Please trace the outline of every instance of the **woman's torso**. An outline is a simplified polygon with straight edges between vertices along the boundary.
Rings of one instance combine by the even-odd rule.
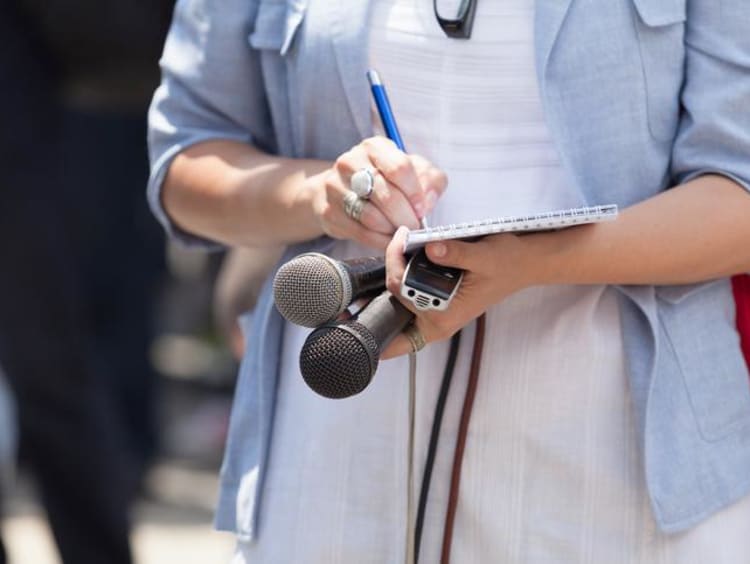
[[[287,156],[333,158],[371,133],[369,94],[363,77],[368,58],[361,32],[368,18],[368,2],[277,0],[233,0],[219,6],[200,1],[180,5],[163,63],[167,78],[153,109],[152,152],[158,158],[150,189],[152,202],[158,202],[158,185],[175,143],[189,144],[211,136],[251,134],[258,145]],[[571,180],[589,204],[607,200],[625,206],[654,195],[670,183],[669,163],[679,160],[682,175],[697,163],[696,154],[674,145],[685,67],[685,1],[623,0],[598,4],[564,0],[536,3],[534,38],[536,63],[546,120]],[[742,495],[749,488],[744,471],[750,458],[745,429],[750,422],[745,370],[728,313],[732,297],[727,283],[681,287],[621,287],[623,328],[635,408],[655,515],[664,529],[683,530]],[[241,374],[225,463],[218,524],[249,538],[258,532],[257,514],[272,433],[281,321],[264,293]],[[206,99],[222,119],[171,133],[171,124],[194,119],[192,100],[182,87]],[[291,248],[290,253],[327,248],[320,241]],[[719,170],[737,165],[730,154],[713,162]],[[693,68],[690,84],[704,85],[707,75]],[[186,59],[184,47],[202,50],[200,59]],[[698,330],[710,336],[696,345],[693,338]],[[720,56],[727,56],[727,45],[716,45]]]
[[[658,534],[649,509],[628,392],[616,293],[602,286],[530,288],[490,309],[478,395],[468,436],[452,557],[456,562],[532,562],[541,561],[676,562],[671,552],[685,554],[684,548]],[[435,22],[430,1],[423,0],[377,0],[373,3],[369,43],[371,65],[383,75],[408,150],[428,157],[448,172],[449,188],[429,219],[435,224],[579,206],[584,198],[567,178],[545,122],[534,65],[533,1],[517,0],[501,3],[480,2],[471,42],[446,40]],[[403,558],[406,526],[407,373],[405,358],[382,363],[371,386],[358,397],[336,402],[316,397],[302,382],[296,359],[309,330],[286,325],[274,439],[265,494],[265,539],[246,551],[247,561],[398,562]],[[445,418],[422,541],[422,561],[438,562],[454,441],[466,382],[473,330],[467,329]],[[446,356],[446,343],[430,345],[419,357],[417,383],[416,477],[421,476],[433,411]],[[367,250],[340,241],[331,254],[343,258],[367,254]],[[692,542],[690,551],[700,554],[700,544]],[[287,541],[276,542],[281,531]]]

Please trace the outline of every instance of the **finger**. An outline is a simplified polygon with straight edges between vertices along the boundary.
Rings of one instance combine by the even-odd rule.
[[[412,341],[405,334],[406,329],[395,337],[382,352],[380,358],[385,359],[392,358],[414,352]],[[434,333],[429,327],[429,322],[425,322],[425,320],[417,317],[414,322],[416,328],[422,336],[425,341],[425,347],[433,342],[441,339],[429,336]]]
[[[439,169],[432,167],[422,175],[423,181],[423,185],[426,186],[425,199],[425,213],[428,214],[433,210],[438,200],[445,191],[447,187],[448,180],[446,174]]]
[[[394,227],[405,226],[414,229],[418,229],[420,225],[419,218],[403,192],[399,187],[390,182],[381,174],[375,175],[373,190],[369,201],[375,205],[391,223]]]
[[[388,245],[385,255],[386,277],[386,286],[392,294],[398,297],[400,296],[400,289],[406,265],[406,260],[404,256],[404,246],[409,230],[405,227],[400,227],[396,232],[393,238]]]
[[[369,158],[375,166],[385,177],[391,183],[396,186],[404,195],[418,218],[423,217],[425,208],[424,192],[411,159],[390,140],[383,137],[373,137],[364,141],[362,145],[367,152]]]
[[[353,316],[349,309],[346,309],[336,317],[335,321],[337,322],[341,322],[345,321],[350,320]]]
[[[381,211],[376,206],[371,203],[365,203],[359,222],[363,226],[371,230],[389,237],[393,235],[395,227]]]
[[[392,235],[396,227],[391,222],[375,205],[369,204],[365,204],[360,217],[359,222],[365,227],[385,235]],[[328,198],[334,210],[339,209],[345,216],[344,198],[349,191],[348,185],[349,181],[344,175],[340,169],[327,180]]]
[[[438,198],[447,188],[448,180],[446,173],[433,165],[430,161],[420,155],[408,155],[414,165],[416,171],[421,185],[425,193],[434,192]]]
[[[394,338],[380,355],[381,360],[385,360],[398,357],[413,352],[413,348],[410,340],[402,333]]]
[[[428,323],[432,323],[431,318],[434,315],[440,315],[440,312],[434,312],[418,310],[416,306],[412,301],[401,294],[401,289],[407,264],[409,257],[404,255],[404,251],[405,243],[409,230],[402,226],[396,233],[386,249],[385,259],[386,263],[386,286],[391,293],[400,301],[402,305],[412,312],[415,316],[419,316]]]
[[[335,163],[335,168],[341,178],[344,190],[350,190],[351,178],[357,171],[370,167],[376,172],[373,179],[373,190],[370,199],[390,223],[392,228],[386,230],[382,223],[382,216],[377,219],[381,221],[374,229],[380,232],[391,233],[401,224],[418,229],[420,216],[406,192],[414,187],[419,193],[420,209],[424,209],[424,195],[410,160],[405,154],[398,150],[390,140],[376,137],[366,140],[340,156]],[[372,157],[372,155],[386,154],[381,159],[383,163],[395,170],[402,166],[410,169],[412,173],[410,183],[414,186],[404,187],[388,177],[388,171],[381,170],[377,159]],[[391,172],[396,178],[400,176],[396,172]],[[393,160],[401,161],[394,165]],[[402,173],[401,177],[406,178]]]
[[[351,148],[350,150],[340,155],[335,161],[334,168],[348,181],[354,173],[364,168],[369,166],[374,168],[373,164],[366,149],[361,144]]]
[[[348,216],[342,208],[343,204],[339,206],[329,204],[326,213],[325,211],[326,225],[325,230],[327,235],[336,239],[342,239],[353,240],[366,246],[383,252],[391,240],[391,236],[380,233],[369,229]]]
[[[387,247],[391,240],[391,237],[368,229],[364,227],[354,220],[347,218],[348,222],[349,222],[346,227],[351,234],[350,238],[367,247],[380,251],[384,251]]]
[[[492,260],[492,250],[486,241],[467,242],[452,240],[427,244],[426,251],[429,259],[437,264],[454,267],[470,271],[475,271],[487,266]]]

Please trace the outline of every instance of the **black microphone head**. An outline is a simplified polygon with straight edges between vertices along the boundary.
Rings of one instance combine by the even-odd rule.
[[[306,327],[316,327],[333,320],[347,308],[352,298],[351,280],[339,262],[319,253],[308,253],[299,256],[281,266],[274,279],[273,291],[276,307],[284,318],[293,323]]]
[[[333,399],[340,399],[358,394],[368,386],[377,368],[380,353],[378,344],[370,331],[358,322],[353,321],[320,327],[309,335],[300,354],[300,370],[305,381],[312,390],[325,397]]]

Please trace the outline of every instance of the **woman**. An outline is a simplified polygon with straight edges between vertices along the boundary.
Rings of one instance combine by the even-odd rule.
[[[287,257],[312,249],[347,258],[387,249],[389,288],[396,289],[403,267],[401,226],[414,229],[427,213],[435,224],[586,204],[619,204],[623,210],[617,222],[528,236],[501,235],[473,243],[450,242],[427,247],[433,261],[467,269],[461,291],[447,313],[420,314],[415,325],[429,345],[420,355],[417,378],[416,475],[420,475],[449,336],[464,326],[470,343],[474,317],[487,312],[487,336],[465,451],[451,555],[456,562],[745,562],[749,560],[750,491],[750,392],[734,329],[728,275],[750,269],[750,113],[750,46],[740,0],[621,0],[606,3],[479,0],[470,40],[446,38],[427,0],[375,0],[368,2],[193,0],[179,4],[162,63],[164,76],[151,110],[151,202],[165,226],[188,243],[242,245],[288,243]],[[307,331],[281,323],[265,288],[238,384],[217,522],[238,535],[237,562],[400,562],[407,544],[406,501],[406,336],[395,340],[369,389],[357,397],[336,403],[316,397],[301,382],[296,361]],[[421,543],[420,561],[439,561],[453,450],[471,346],[463,346],[446,411]],[[378,136],[363,73],[372,66],[385,77],[410,156]],[[348,216],[343,204],[352,174],[368,166],[376,170],[374,192],[358,220]]]

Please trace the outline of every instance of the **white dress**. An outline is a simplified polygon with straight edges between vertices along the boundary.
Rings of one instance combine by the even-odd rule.
[[[540,563],[747,564],[750,560],[750,501],[744,500],[685,533],[669,536],[659,533],[650,511],[630,403],[615,290],[602,286],[552,286],[531,288],[515,294],[488,312],[483,362],[465,452],[452,551],[453,563]],[[408,151],[426,156],[448,172],[449,188],[430,219],[437,224],[582,205],[581,197],[566,179],[545,123],[533,64],[533,0],[480,0],[470,41],[446,39],[434,20],[431,0],[373,0],[370,46],[372,64],[384,78]],[[403,358],[382,363],[371,385],[357,397],[336,401],[320,398],[307,388],[298,372],[298,353],[309,331],[287,324],[269,471],[264,488],[258,541],[237,546],[236,563],[403,563],[406,536],[407,360]],[[467,378],[474,331],[470,326],[465,332],[443,424],[421,545],[421,563],[439,563],[454,444]],[[418,494],[435,403],[447,353],[447,343],[429,344],[418,359],[414,493]],[[339,243],[333,254],[341,258],[369,254],[350,243]]]

